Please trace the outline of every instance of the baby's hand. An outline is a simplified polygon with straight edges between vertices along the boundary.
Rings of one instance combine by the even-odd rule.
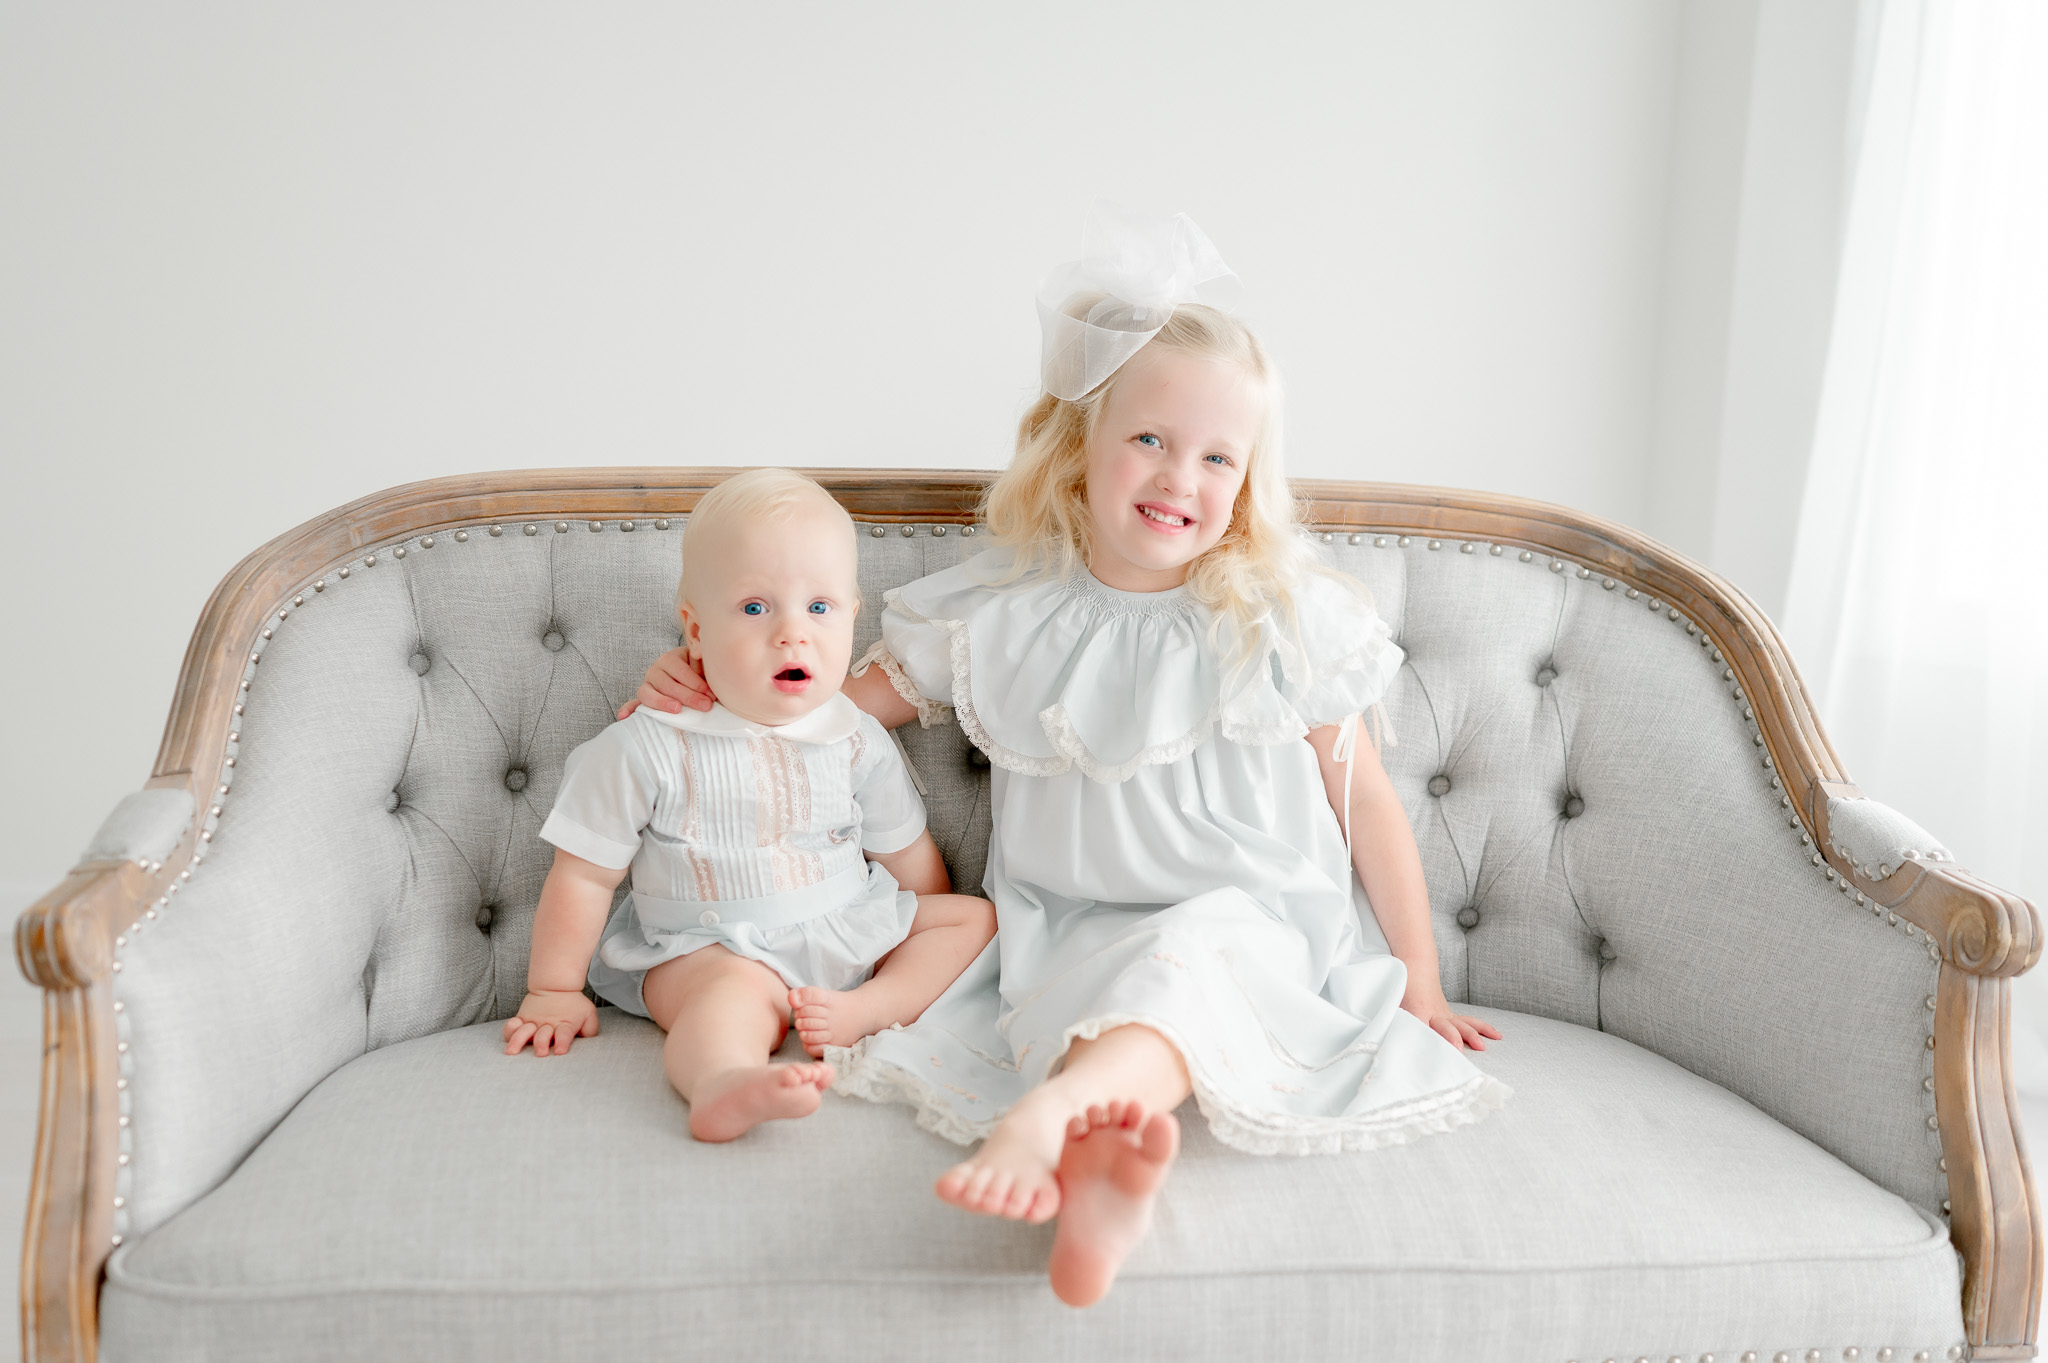
[[[1444,996],[1441,988],[1432,981],[1422,985],[1412,984],[1403,1000],[1402,1007],[1421,1020],[1455,1046],[1480,1051],[1486,1049],[1483,1038],[1498,1040],[1503,1036],[1497,1027],[1481,1019],[1454,1013]]]
[[[599,1031],[596,1006],[581,991],[533,990],[527,994],[517,1014],[505,1022],[506,1055],[517,1055],[530,1041],[537,1056],[567,1053],[576,1036],[595,1036]]]
[[[641,706],[678,714],[684,706],[708,712],[715,700],[698,664],[682,646],[660,656],[648,670],[635,698],[626,702],[619,710],[615,718],[623,720]]]

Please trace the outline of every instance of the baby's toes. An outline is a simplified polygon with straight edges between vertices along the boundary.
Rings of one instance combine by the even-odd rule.
[[[1052,1218],[1060,1208],[1060,1191],[1057,1183],[1049,1183],[1035,1191],[1021,1218],[1029,1224],[1039,1225]]]
[[[977,1210],[990,1215],[1001,1215],[1015,1188],[1015,1177],[1006,1171],[992,1178],[984,1190],[977,1204]]]
[[[1000,1215],[1010,1219],[1020,1219],[1026,1216],[1034,1202],[1036,1189],[1020,1181],[1011,1188],[1000,1209]]]

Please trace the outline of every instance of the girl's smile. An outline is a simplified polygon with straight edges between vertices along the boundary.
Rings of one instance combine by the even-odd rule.
[[[1266,416],[1265,393],[1236,363],[1158,347],[1145,349],[1126,364],[1104,401],[1086,451],[1086,497],[1091,522],[1090,571],[1108,586],[1139,592],[1167,590],[1183,584],[1193,562],[1220,540],[1231,521],[1250,455]]]

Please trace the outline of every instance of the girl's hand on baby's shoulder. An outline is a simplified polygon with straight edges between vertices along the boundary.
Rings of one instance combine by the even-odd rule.
[[[1481,1019],[1453,1012],[1440,987],[1410,987],[1401,1006],[1460,1049],[1485,1050],[1485,1039],[1500,1040],[1503,1034],[1492,1024]]]
[[[503,1024],[507,1055],[517,1055],[531,1042],[535,1056],[567,1053],[575,1037],[598,1035],[597,1007],[580,991],[533,990],[526,995],[518,1013]]]
[[[698,664],[682,646],[660,656],[648,670],[634,699],[628,701],[617,712],[616,718],[623,720],[641,706],[677,714],[685,707],[708,711],[715,700]]]

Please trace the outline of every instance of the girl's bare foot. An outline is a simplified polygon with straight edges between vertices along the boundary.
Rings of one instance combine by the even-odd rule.
[[[941,1199],[964,1210],[1042,1224],[1060,1209],[1060,1190],[1055,1171],[1064,1133],[1060,1113],[1042,1100],[1034,1104],[1032,1095],[1019,1102],[970,1158],[948,1170],[937,1182],[936,1190]]]
[[[832,1066],[820,1063],[777,1064],[728,1070],[701,1081],[690,1107],[689,1130],[697,1140],[709,1142],[728,1142],[765,1121],[809,1116],[820,1106],[822,1092],[837,1078]]]
[[[1108,1292],[1121,1265],[1149,1229],[1153,1201],[1178,1150],[1177,1120],[1169,1112],[1147,1115],[1140,1103],[1117,1102],[1093,1107],[1070,1122],[1057,1173],[1062,1199],[1054,1245],[1047,1265],[1054,1294],[1070,1306],[1090,1306]]]
[[[865,986],[849,991],[836,991],[807,986],[790,990],[788,1000],[796,1030],[806,1051],[814,1057],[821,1057],[826,1046],[845,1047],[879,1030],[890,1022],[870,991],[864,996]]]

